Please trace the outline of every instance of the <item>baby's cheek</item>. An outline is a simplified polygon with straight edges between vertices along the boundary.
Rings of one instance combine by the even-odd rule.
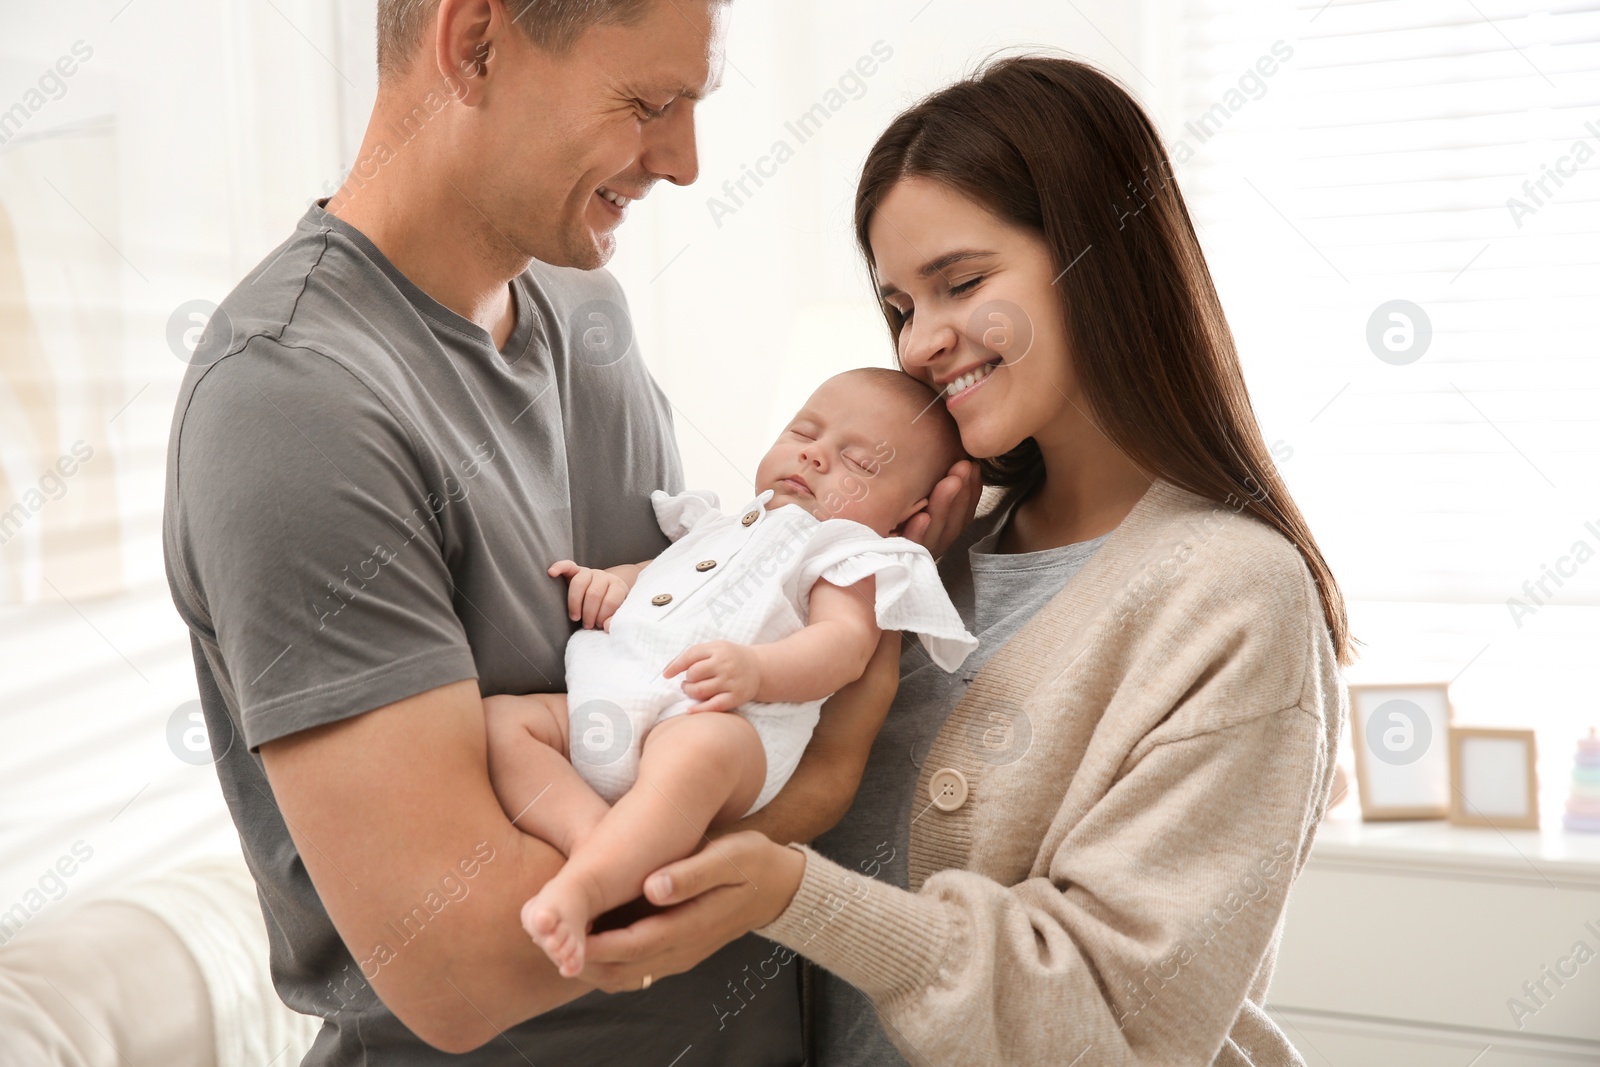
[[[861,499],[851,500],[841,498],[842,506],[831,512],[831,517],[845,519],[856,522],[873,529],[881,534],[886,534],[893,526],[897,517],[897,513],[887,493],[873,493]]]
[[[858,510],[881,492],[881,487],[872,480],[848,473],[832,480],[827,492],[823,494],[823,500],[827,502],[832,512],[839,515],[846,509]]]
[[[818,501],[820,517],[829,518],[843,518],[860,521],[864,500],[861,494],[839,487],[835,487],[819,495]]]

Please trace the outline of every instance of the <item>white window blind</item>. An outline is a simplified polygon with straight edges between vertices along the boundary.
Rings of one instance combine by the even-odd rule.
[[[1458,708],[1466,718],[1538,724],[1549,767],[1558,769],[1580,727],[1600,713],[1600,320],[1600,4],[1448,0],[1315,1],[1189,0],[1183,7],[1183,91],[1163,123],[1241,350],[1266,435],[1349,596],[1359,636],[1368,642],[1361,673],[1443,680],[1458,676]],[[1373,314],[1396,300],[1421,308],[1398,319]],[[1403,348],[1408,328],[1429,345],[1396,352],[1382,338]]]

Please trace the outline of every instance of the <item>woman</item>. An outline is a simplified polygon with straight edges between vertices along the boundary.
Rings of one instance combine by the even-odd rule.
[[[1304,1062],[1262,1010],[1288,891],[1325,808],[1345,702],[1338,669],[1351,652],[1343,601],[1329,568],[1269,458],[1248,399],[1231,337],[1170,165],[1151,122],[1122,88],[1084,63],[1027,56],[1000,61],[900,115],[872,149],[857,194],[856,226],[905,372],[941,388],[967,448],[1001,492],[941,556],[941,572],[982,646],[961,676],[945,676],[907,647],[900,686],[849,815],[812,850],[741,832],[651,877],[649,899],[678,907],[592,941],[590,979],[615,990],[685,969],[731,937],[752,928],[817,963],[810,1001],[819,1064],[1298,1064]],[[941,504],[963,487],[955,476],[941,486]]]

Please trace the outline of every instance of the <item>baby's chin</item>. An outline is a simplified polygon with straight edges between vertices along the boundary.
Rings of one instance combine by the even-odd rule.
[[[758,495],[771,489],[773,494],[766,506],[768,511],[790,504],[794,504],[821,518],[828,517],[822,504],[812,495],[794,490],[781,483],[758,486],[757,491]]]
[[[772,510],[791,504],[797,505],[820,520],[839,518],[859,523],[873,529],[881,536],[891,536],[893,531],[887,528],[893,524],[874,515],[858,513],[852,501],[837,512],[830,512],[822,502],[812,495],[794,490],[781,483],[759,486],[758,493],[772,490],[773,494],[766,506],[767,510]]]

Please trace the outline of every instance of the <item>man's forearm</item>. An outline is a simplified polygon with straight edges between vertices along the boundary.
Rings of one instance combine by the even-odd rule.
[[[561,979],[521,928],[517,919],[522,905],[553,873],[547,854],[548,845],[508,825],[492,861],[484,864],[467,897],[446,904],[431,923],[425,936],[434,942],[427,952],[413,952],[410,942],[394,953],[395,981],[405,986],[406,1011],[401,1020],[432,1045],[457,1054],[479,1047],[503,1030],[583,995],[591,988],[581,981]],[[374,985],[397,1016],[394,985],[374,981]],[[392,920],[391,930],[416,912]]]
[[[485,754],[484,717],[476,683],[467,680],[261,746],[268,777],[307,871],[333,922],[377,995],[418,1037],[445,1051],[462,1052],[483,1044],[499,1030],[585,994],[587,985],[562,978],[519,928],[521,904],[558,870],[563,860],[555,848],[512,827],[489,786]]]

